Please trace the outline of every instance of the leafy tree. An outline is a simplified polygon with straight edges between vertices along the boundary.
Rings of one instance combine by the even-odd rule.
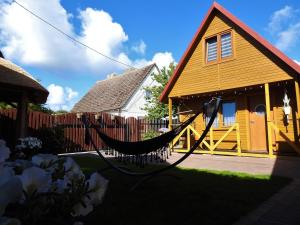
[[[54,113],[53,111],[44,104],[37,104],[29,103],[28,108],[29,109],[35,111],[43,112],[46,113],[50,114]],[[0,109],[4,109],[15,108],[17,107],[17,104],[16,103],[12,103],[0,102]]]
[[[34,104],[30,103],[28,107],[30,110],[42,112],[50,114],[52,114],[55,112],[49,108],[44,104]]]
[[[146,97],[146,103],[144,108],[143,108],[147,113],[149,118],[152,119],[159,119],[164,117],[168,115],[168,104],[163,103],[159,101],[159,98],[172,74],[173,74],[175,67],[174,63],[171,63],[168,68],[164,67],[161,71],[161,73],[155,74],[156,73],[151,74],[153,80],[157,82],[158,84],[154,86],[151,86],[145,87],[145,91],[149,93]],[[175,109],[176,107],[172,108]]]
[[[64,114],[69,113],[69,111],[61,109],[62,110],[58,110],[53,113],[55,114]]]

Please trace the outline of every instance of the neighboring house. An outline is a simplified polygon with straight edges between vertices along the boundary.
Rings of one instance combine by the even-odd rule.
[[[130,69],[126,71],[122,74],[118,75],[113,74],[108,76],[106,80],[98,81],[79,102],[73,107],[72,112],[105,112],[126,117],[142,117],[146,116],[146,112],[142,109],[145,105],[146,101],[146,95],[150,95],[144,89],[145,87],[157,84],[153,80],[151,76],[152,73],[159,73],[159,70],[156,64],[152,64],[139,69]]]
[[[187,133],[194,132],[197,139],[206,125],[209,118],[209,112],[203,112],[203,105],[214,96],[220,96],[224,99],[222,106],[207,138],[196,152],[202,153],[215,154],[248,156],[267,157],[273,157],[277,154],[291,152],[300,152],[299,141],[300,129],[299,131],[300,105],[299,88],[300,66],[229,12],[218,4],[214,3],[208,12],[176,68],[160,98],[162,102],[168,103],[171,110],[172,103],[182,103],[179,111],[185,111],[191,109],[202,111],[201,115],[196,119],[195,130],[190,128]]]

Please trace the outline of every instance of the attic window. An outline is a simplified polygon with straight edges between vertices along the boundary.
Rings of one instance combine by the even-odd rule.
[[[231,33],[226,33],[221,35],[221,58],[224,58],[232,56],[232,46],[231,37]]]
[[[207,42],[207,62],[209,62],[216,61],[217,59],[217,36],[207,39],[206,44]]]
[[[206,39],[205,43],[206,53],[206,63],[208,63],[219,62],[232,57],[233,55],[232,37],[232,33],[231,31],[227,31],[215,35]]]

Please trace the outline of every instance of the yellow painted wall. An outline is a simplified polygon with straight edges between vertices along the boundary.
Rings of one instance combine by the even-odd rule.
[[[217,12],[210,22],[199,43],[173,87],[169,94],[170,97],[189,95],[200,93],[211,92],[249,86],[271,82],[291,79],[295,76],[294,72],[286,68],[286,66],[272,55],[256,42],[222,15]],[[220,63],[207,65],[205,62],[205,53],[204,38],[229,29],[233,29],[233,40],[234,56],[232,60],[226,61]]]

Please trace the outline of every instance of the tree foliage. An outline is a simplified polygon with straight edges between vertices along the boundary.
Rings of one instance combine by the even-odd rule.
[[[46,113],[51,114],[55,113],[54,112],[44,104],[37,104],[29,103],[28,105],[28,109],[32,110],[33,111],[37,111]],[[0,102],[0,109],[6,109],[15,108],[17,107],[17,103],[12,103]]]
[[[172,75],[174,71],[175,67],[174,63],[171,63],[168,68],[164,67],[161,71],[161,73],[155,73],[151,74],[152,78],[157,84],[157,85],[145,87],[145,91],[150,93],[151,94],[147,97],[146,95],[146,103],[144,108],[143,109],[147,112],[147,116],[151,119],[159,119],[164,117],[168,115],[168,105],[159,101],[159,98],[165,87],[169,79]]]

